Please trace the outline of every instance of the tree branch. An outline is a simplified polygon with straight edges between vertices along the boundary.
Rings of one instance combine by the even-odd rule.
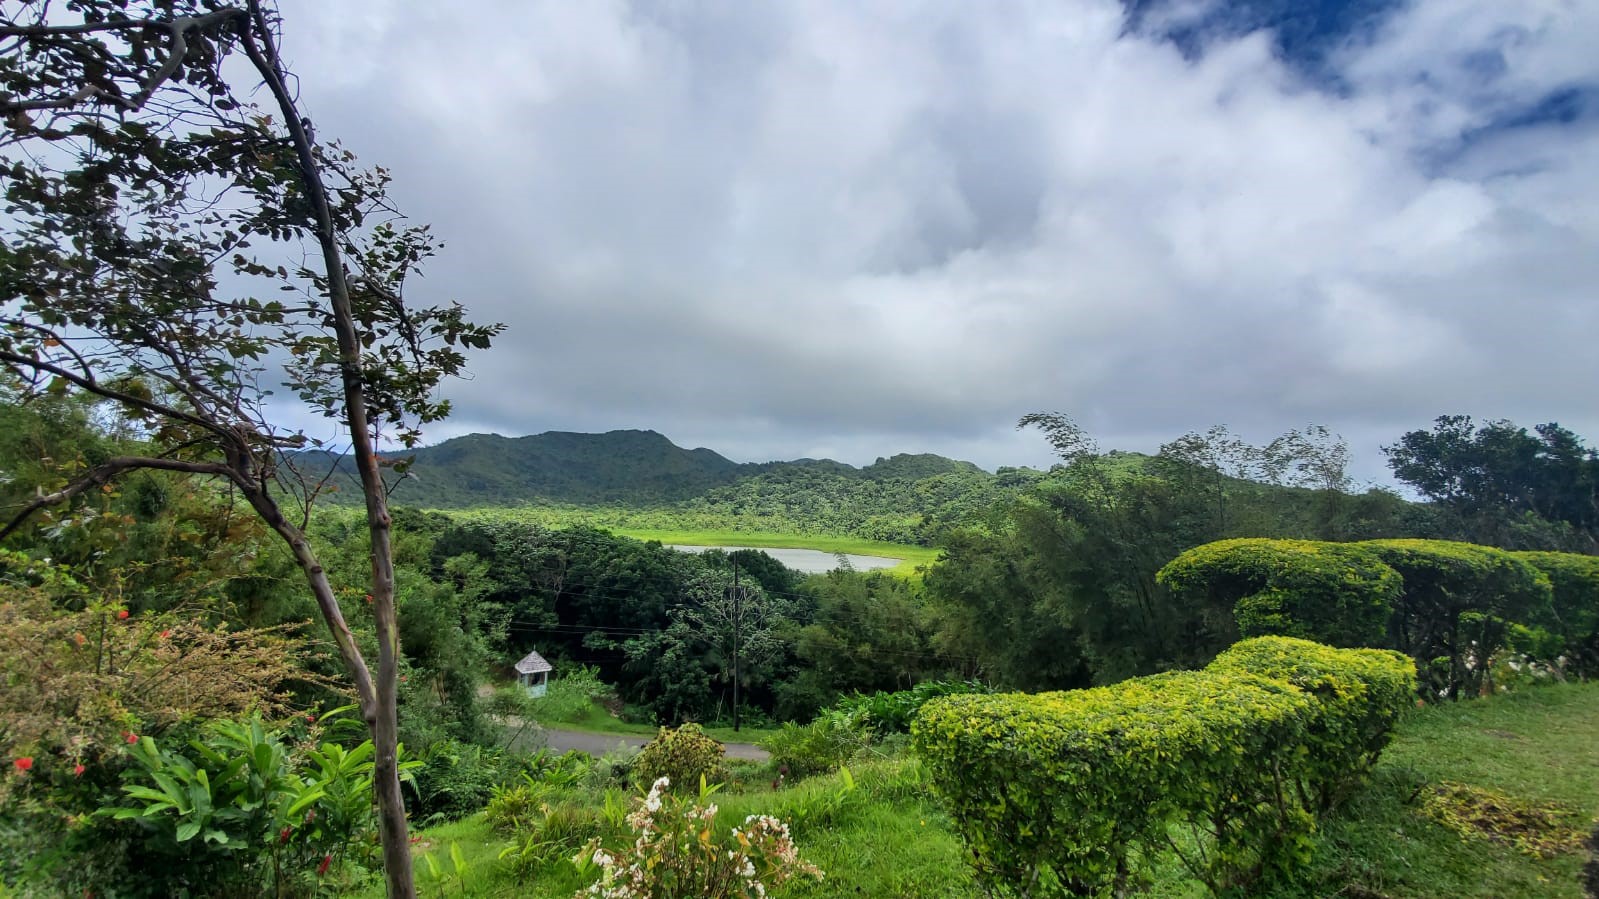
[[[96,466],[61,490],[37,497],[16,514],[0,531],[1,541],[17,530],[28,518],[41,509],[67,501],[89,489],[107,484],[117,476],[127,471],[145,469],[212,475],[237,480],[237,472],[221,463],[194,462],[156,457],[114,457]]]

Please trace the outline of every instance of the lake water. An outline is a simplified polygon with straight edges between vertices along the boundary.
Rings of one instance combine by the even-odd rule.
[[[725,552],[743,549],[756,549],[769,555],[788,567],[806,573],[823,573],[834,570],[838,565],[836,553],[810,549],[726,546],[704,546],[668,545],[670,549],[697,553],[716,548]],[[847,554],[845,556],[856,571],[869,571],[894,567],[902,561],[894,558]]]

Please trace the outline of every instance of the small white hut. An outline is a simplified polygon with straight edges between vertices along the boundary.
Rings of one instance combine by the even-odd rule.
[[[515,665],[519,683],[531,696],[541,697],[546,694],[549,673],[554,667],[534,650]]]

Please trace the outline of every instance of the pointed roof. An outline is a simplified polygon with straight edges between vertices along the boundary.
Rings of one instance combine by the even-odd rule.
[[[515,665],[515,670],[520,674],[530,674],[549,671],[553,670],[553,666],[549,663],[537,652],[533,651]]]

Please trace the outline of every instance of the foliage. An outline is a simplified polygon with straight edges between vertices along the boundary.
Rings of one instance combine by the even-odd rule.
[[[512,861],[514,870],[522,872],[556,860],[568,858],[585,844],[599,836],[605,825],[603,816],[592,808],[571,802],[551,799],[539,802],[516,820],[512,843],[501,854],[500,859]]]
[[[725,746],[703,733],[699,725],[690,723],[674,729],[662,727],[655,739],[645,745],[633,761],[632,772],[636,780],[643,782],[667,778],[677,784],[693,784],[703,779],[718,780]]]
[[[1211,663],[1208,670],[1254,674],[1289,682],[1315,699],[1307,715],[1304,737],[1308,754],[1297,771],[1301,803],[1319,813],[1326,813],[1349,795],[1365,778],[1390,740],[1401,715],[1413,705],[1416,675],[1412,660],[1392,651],[1335,649],[1314,642],[1286,637],[1258,637],[1235,644]]]
[[[171,613],[130,615],[126,609],[91,594],[60,568],[0,549],[0,685],[0,752],[35,755],[51,754],[71,763],[91,761],[121,746],[124,732],[159,735],[186,722],[258,712],[270,718],[286,717],[295,701],[292,691],[326,681],[301,667],[304,652],[292,641],[290,628],[230,630]],[[58,611],[62,605],[77,605],[78,611]]]
[[[800,857],[785,823],[766,815],[752,815],[724,835],[716,829],[717,805],[705,803],[711,791],[701,779],[698,802],[670,794],[668,777],[660,777],[626,821],[638,838],[627,848],[609,852],[596,841],[580,851],[574,862],[598,866],[600,879],[577,895],[616,899],[763,899],[769,890],[801,875],[821,880],[823,872]]]
[[[544,724],[575,723],[581,721],[597,701],[614,697],[614,690],[600,680],[598,668],[584,665],[564,672],[550,681],[544,696],[534,698],[528,710]]]
[[[138,738],[128,750],[138,765],[128,779],[126,804],[102,812],[109,817],[137,825],[144,835],[139,851],[142,884],[167,895],[230,895],[260,890],[310,892],[332,864],[342,865],[349,859],[366,866],[375,860],[376,822],[372,807],[373,747],[370,740],[349,751],[336,743],[311,741],[302,746],[286,746],[286,734],[267,730],[257,718],[244,722],[220,720],[190,745],[196,757],[162,746],[148,736]]]
[[[858,694],[839,703],[837,708],[860,725],[880,733],[909,733],[912,721],[927,701],[941,696],[974,693],[992,693],[992,687],[982,682],[975,681],[924,681],[907,690],[891,692],[879,692],[869,695]]]
[[[774,733],[761,742],[760,746],[769,753],[771,766],[782,776],[799,779],[835,770],[849,761],[867,742],[865,735],[854,727],[848,717],[840,714],[824,714],[805,726],[787,721]]]
[[[1399,575],[1371,554],[1349,545],[1298,540],[1234,539],[1206,544],[1184,552],[1161,569],[1156,578],[1182,602],[1213,607],[1235,615],[1242,635],[1282,634],[1340,646],[1373,646],[1381,643],[1402,587]]]
[[[1561,644],[1555,652],[1542,655],[1548,659],[1563,659],[1565,668],[1583,677],[1599,677],[1599,557],[1566,553],[1540,552],[1519,552],[1512,555],[1542,572],[1549,579],[1552,589],[1551,617],[1547,620],[1528,622],[1534,625],[1541,625],[1557,637]]]
[[[1511,624],[1546,620],[1551,613],[1551,583],[1536,567],[1500,549],[1446,541],[1384,540],[1358,543],[1400,574],[1404,586],[1389,627],[1389,645],[1415,658],[1429,693],[1455,698],[1492,688],[1487,679],[1494,656],[1505,646]]]
[[[473,325],[459,304],[407,305],[407,279],[436,249],[427,227],[405,226],[387,196],[388,173],[361,170],[351,152],[317,140],[278,48],[282,21],[260,1],[234,5],[198,0],[80,0],[64,7],[29,1],[7,11],[1,72],[6,216],[0,220],[0,366],[32,396],[77,391],[113,403],[149,442],[148,454],[112,456],[85,470],[62,470],[66,485],[32,499],[0,532],[5,537],[29,516],[139,471],[179,472],[213,479],[237,494],[294,556],[339,652],[376,746],[374,783],[382,816],[386,874],[397,897],[413,895],[396,748],[398,652],[387,486],[376,446],[383,437],[414,447],[424,426],[449,414],[439,387],[464,371],[466,351],[486,348],[501,327]],[[304,529],[323,482],[300,477],[291,454],[320,441],[274,422],[266,397],[284,387],[308,412],[338,421],[359,472],[371,538],[370,588],[378,665],[369,667]]]
[[[1426,813],[1444,826],[1466,838],[1482,838],[1506,844],[1535,857],[1548,858],[1579,851],[1587,834],[1587,821],[1568,805],[1561,803],[1537,803],[1520,800],[1495,790],[1455,783],[1441,783],[1426,791],[1422,805]]]
[[[1575,550],[1593,552],[1599,544],[1599,451],[1585,445],[1579,436],[1553,422],[1536,426],[1534,434],[1505,420],[1477,424],[1467,415],[1437,417],[1432,431],[1412,430],[1384,450],[1396,477],[1454,514],[1463,539],[1516,549]]]
[[[498,750],[474,744],[445,740],[433,746],[413,774],[410,814],[418,820],[433,822],[459,819],[484,807],[494,795],[496,789],[515,778],[513,763]]]
[[[1168,828],[1179,821],[1195,833],[1204,854],[1189,860],[1196,873],[1215,886],[1227,886],[1290,869],[1299,857],[1312,820],[1285,795],[1278,782],[1301,754],[1309,698],[1286,683],[1251,675],[1211,672],[1177,672],[1127,681],[1113,686],[1066,693],[950,696],[929,703],[913,726],[913,739],[972,854],[979,880],[1001,895],[1106,895],[1127,885],[1133,850],[1148,854],[1168,845]]]

